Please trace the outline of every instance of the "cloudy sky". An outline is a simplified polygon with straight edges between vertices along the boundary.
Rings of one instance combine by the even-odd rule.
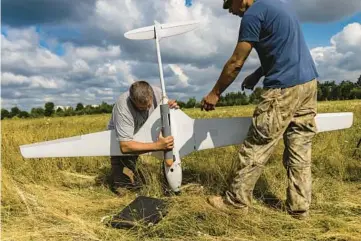
[[[1,13],[1,106],[8,109],[16,105],[21,109],[29,110],[33,107],[44,106],[44,102],[51,101],[58,105],[67,105],[74,106],[79,102],[86,104],[113,103],[119,94],[127,89],[133,81],[142,79],[159,86],[159,76],[154,42],[150,40],[131,41],[125,38],[124,33],[135,28],[152,25],[154,20],[162,23],[192,20],[201,20],[201,26],[196,30],[180,36],[161,40],[161,47],[167,93],[170,98],[185,100],[193,96],[199,100],[210,90],[218,78],[223,66],[233,51],[236,43],[241,19],[231,15],[222,9],[223,0],[76,0],[2,0]],[[349,79],[355,82],[361,71],[361,0],[291,0],[294,4],[300,17],[305,36],[320,75],[320,81]],[[259,63],[256,52],[252,52],[243,70],[228,91],[238,91],[245,76],[258,67]]]

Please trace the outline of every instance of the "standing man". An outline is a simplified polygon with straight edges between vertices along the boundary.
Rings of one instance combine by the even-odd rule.
[[[135,154],[130,156],[111,156],[111,168],[112,190],[115,192],[120,193],[118,188],[135,189],[140,188],[141,181],[139,176],[136,171],[136,162],[139,154],[146,152],[168,150],[173,148],[174,140],[172,136],[164,137],[160,135],[158,140],[153,143],[146,143],[134,141],[133,137],[143,125],[151,114],[161,102],[161,98],[162,94],[159,88],[150,86],[146,81],[138,81],[133,83],[128,91],[120,95],[113,108],[111,118],[108,125],[109,130],[115,129],[116,138],[119,143],[121,152],[125,154]],[[177,103],[173,100],[169,100],[168,103],[171,108],[178,108]]]
[[[252,122],[247,136],[239,151],[240,164],[224,197],[215,196],[208,199],[210,204],[221,209],[228,209],[226,203],[247,211],[251,205],[253,189],[278,141],[283,137],[285,148],[283,156],[283,163],[288,175],[288,183],[286,204],[288,213],[296,218],[304,218],[308,216],[311,199],[311,145],[312,139],[316,132],[316,127],[314,118],[317,112],[317,80],[318,74],[301,30],[300,24],[295,12],[287,1],[283,0],[225,0],[223,7],[233,14],[242,17],[238,41],[232,56],[226,63],[218,80],[209,94],[203,99],[201,108],[207,111],[213,110],[222,93],[236,78],[252,49],[256,49],[262,66],[246,78],[242,84],[242,89],[252,89],[264,75],[264,93],[261,101],[254,111]]]

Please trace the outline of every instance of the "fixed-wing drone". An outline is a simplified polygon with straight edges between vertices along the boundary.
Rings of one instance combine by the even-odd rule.
[[[159,43],[160,39],[184,33],[195,29],[200,22],[195,21],[170,24],[160,24],[155,21],[155,25],[137,29],[125,33],[126,38],[139,40],[154,39],[156,44],[157,53],[162,94],[162,104],[156,108],[142,127],[134,136],[134,140],[140,142],[152,142],[156,141],[161,130],[164,136],[172,135],[174,138],[174,147],[171,151],[147,153],[165,161],[164,170],[166,178],[171,189],[175,192],[179,192],[182,180],[181,158],[195,151],[231,145],[240,144],[245,138],[252,119],[248,117],[224,118],[202,119],[192,119],[179,109],[169,109],[167,101]],[[21,154],[26,158],[64,157],[95,156],[116,156],[127,155],[122,153],[114,130],[105,131],[38,143],[20,146]],[[353,113],[346,112],[344,113],[332,113],[318,114],[315,118],[317,126],[318,132],[321,132],[344,129],[352,126],[353,118]]]

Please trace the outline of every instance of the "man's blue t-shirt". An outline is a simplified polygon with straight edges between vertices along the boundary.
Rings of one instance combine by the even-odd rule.
[[[289,87],[304,83],[319,77],[309,50],[306,44],[297,15],[291,5],[285,0],[256,0],[245,13],[242,19],[239,34],[239,42],[243,41],[252,42],[259,56],[265,78],[264,81],[264,87],[269,88],[282,88]]]

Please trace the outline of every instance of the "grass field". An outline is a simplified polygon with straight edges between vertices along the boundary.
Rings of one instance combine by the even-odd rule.
[[[286,174],[281,162],[282,158],[283,144],[279,143],[256,187],[255,192],[254,208],[245,216],[238,214],[236,209],[233,214],[226,214],[212,208],[205,202],[208,195],[220,193],[224,190],[232,161],[237,158],[237,146],[233,146],[197,152],[183,158],[184,182],[186,187],[180,196],[167,197],[162,195],[160,161],[149,157],[141,157],[139,168],[144,172],[147,182],[139,194],[163,198],[170,203],[168,215],[157,225],[129,230],[120,230],[107,227],[99,221],[102,217],[116,213],[132,201],[136,194],[131,192],[121,198],[112,193],[107,186],[106,181],[111,166],[107,157],[41,159],[22,159],[19,150],[20,145],[100,131],[104,130],[110,115],[83,116],[60,118],[21,120],[6,120],[1,122],[2,144],[1,154],[2,168],[1,211],[2,217],[1,240],[190,240],[356,240],[361,240],[361,150],[356,149],[357,142],[361,137],[361,100],[355,101],[323,102],[319,103],[319,112],[335,112],[352,111],[354,115],[354,123],[352,128],[345,130],[318,134],[313,141],[313,197],[310,220],[300,221],[289,217],[282,207],[285,199]],[[243,116],[251,116],[254,106],[223,107],[209,113],[195,109],[184,111],[193,118],[201,118]]]

